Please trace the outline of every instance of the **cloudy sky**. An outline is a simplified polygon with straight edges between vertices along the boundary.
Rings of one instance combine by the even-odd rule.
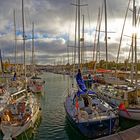
[[[37,64],[51,64],[58,63],[62,62],[67,63],[68,59],[67,54],[67,45],[72,46],[74,45],[74,38],[75,10],[75,6],[71,5],[71,3],[75,3],[77,0],[24,0],[25,20],[25,30],[27,38],[26,43],[26,62],[30,63],[31,59],[31,55],[32,21],[35,25],[35,60]],[[18,63],[23,62],[22,32],[21,7],[22,0],[0,0],[0,47],[2,51],[2,55],[4,60],[10,59],[14,63],[14,32],[13,11],[15,8],[16,16],[16,32],[18,40],[17,41],[17,51]],[[125,15],[128,3],[128,0],[107,0],[108,31],[109,31],[108,35],[110,39],[108,39],[108,56],[110,60],[116,60],[117,52]],[[85,30],[84,34],[85,38],[85,44],[86,48],[84,60],[92,61],[93,52],[94,40],[98,15],[99,6],[101,8],[104,2],[103,0],[81,0],[81,4],[88,4],[88,6],[81,7],[81,25],[82,23],[82,15],[86,16],[85,17]],[[131,42],[129,37],[123,36],[123,40],[121,48],[120,56],[120,60],[128,58],[129,51]],[[125,28],[124,35],[131,36],[131,25],[132,21],[131,19],[132,11],[129,11],[128,14]],[[101,59],[105,59],[104,32],[100,32],[100,51]],[[103,15],[101,27],[101,31],[104,31],[104,12]],[[70,57],[71,62],[71,55],[72,47],[69,47]],[[137,0],[136,3],[139,7],[139,4]],[[129,8],[132,9],[132,3]]]

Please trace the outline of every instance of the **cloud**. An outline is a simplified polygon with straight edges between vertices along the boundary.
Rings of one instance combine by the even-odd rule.
[[[59,57],[67,57],[67,46],[69,41],[71,46],[74,46],[75,31],[74,26],[75,28],[75,6],[71,5],[71,3],[75,3],[75,0],[24,0],[25,7],[24,12],[25,10],[25,30],[28,40],[26,40],[27,58],[27,62],[29,63],[31,58],[31,54],[32,22],[36,23],[35,24],[35,40],[36,62],[39,64],[45,64],[52,63],[52,61],[58,60]],[[21,7],[21,0],[0,0],[0,18],[1,22],[0,31],[0,47],[4,53],[5,59],[9,57],[14,62],[14,34],[13,13],[14,8],[16,12],[16,23],[17,33],[18,63],[23,59],[22,32]],[[116,33],[108,33],[108,37],[111,37],[108,41],[109,50],[108,55],[109,53],[109,59],[114,60],[116,59],[117,51],[121,33],[124,20],[125,13],[128,1],[120,0],[107,0],[107,5],[108,27],[108,31],[114,32]],[[97,21],[99,5],[101,7],[104,1],[102,0],[81,0],[81,4],[88,4],[88,6],[81,7],[81,15],[85,14],[85,46],[91,46],[87,48],[86,56],[89,61],[92,57],[92,52],[94,44],[94,38]],[[124,53],[123,52],[125,49],[125,54],[128,54],[128,50],[127,41],[130,45],[131,41],[127,37],[123,37],[123,41],[121,51],[122,51],[120,56],[122,57]],[[102,32],[100,35],[101,56],[104,60],[105,56],[104,33]],[[125,33],[123,34],[130,35],[130,30],[129,30],[131,22],[130,17],[132,13],[129,12],[128,19],[126,24]],[[104,32],[104,14],[103,14],[101,29]],[[69,48],[70,53],[72,54],[72,49]],[[82,16],[81,18],[81,29],[82,27]],[[64,59],[67,61],[67,58]]]

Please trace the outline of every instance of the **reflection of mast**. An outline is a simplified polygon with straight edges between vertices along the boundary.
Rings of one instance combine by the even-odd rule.
[[[16,72],[17,62],[17,43],[16,30],[16,23],[15,10],[13,11],[14,21],[14,29],[15,41],[15,70]]]

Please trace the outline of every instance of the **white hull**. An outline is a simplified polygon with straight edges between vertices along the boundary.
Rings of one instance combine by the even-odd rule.
[[[134,120],[140,120],[140,107],[131,108],[127,107],[129,108],[126,108],[126,111],[122,110],[119,110],[119,115],[122,117]],[[110,93],[110,97],[108,93],[104,94],[106,93],[100,93],[99,96],[104,100],[110,104],[115,105],[113,106],[118,106],[118,108],[120,104],[124,102],[126,101],[122,98],[116,97],[112,97]]]
[[[42,85],[38,88],[39,87],[35,85],[31,85],[33,86],[30,86],[30,90],[35,93],[41,93],[43,90],[43,85]]]
[[[45,85],[45,81],[44,81],[41,79],[29,79],[29,84],[28,82],[29,88],[30,90],[35,93],[41,93],[43,90]]]
[[[9,125],[1,124],[1,129],[4,135],[3,140],[11,140],[11,138],[14,138],[18,136],[24,132],[28,129],[32,127],[33,127],[33,126],[36,121],[38,117],[38,115],[40,112],[39,108],[38,108],[35,113],[27,123],[22,126],[16,126],[18,127]]]
[[[105,77],[105,82],[109,84],[116,85],[123,85],[128,84],[124,81],[119,79],[120,78],[112,77]]]

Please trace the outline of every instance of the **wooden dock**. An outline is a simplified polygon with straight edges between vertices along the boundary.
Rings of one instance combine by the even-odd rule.
[[[138,125],[136,126],[123,131],[117,133],[112,135],[97,139],[98,140],[140,140],[140,125]]]

